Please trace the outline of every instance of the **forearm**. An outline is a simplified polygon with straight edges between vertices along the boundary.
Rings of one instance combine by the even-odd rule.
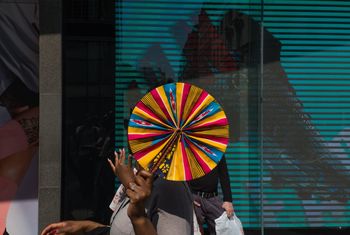
[[[230,202],[232,202],[232,195],[230,186],[229,182],[221,181],[221,186],[223,193],[223,201]]]
[[[84,221],[80,221],[82,222],[83,232],[89,232],[97,228],[101,227],[105,227],[108,225],[104,225],[93,221],[85,220]]]
[[[232,200],[232,195],[231,191],[230,180],[227,167],[226,160],[224,156],[221,163],[220,161],[219,172],[219,177],[221,186],[223,193],[224,198],[223,199],[224,201],[231,202]]]
[[[142,216],[142,217],[135,218],[131,218],[131,221],[134,229],[135,235],[145,235],[143,234],[152,235],[157,235],[156,229],[155,229],[153,224],[152,223],[146,216]]]
[[[145,235],[143,234],[152,235],[156,235],[157,233],[155,228],[151,221],[148,217],[145,210],[145,201],[151,194],[153,177],[151,173],[141,170],[138,175],[136,175],[135,179],[135,183],[130,183],[129,187],[126,191],[126,193],[130,199],[130,203],[128,207],[127,213],[132,223],[134,231],[136,235]]]

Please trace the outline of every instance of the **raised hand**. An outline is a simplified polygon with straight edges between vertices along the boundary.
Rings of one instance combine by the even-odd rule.
[[[144,170],[140,170],[135,178],[135,182],[131,182],[127,188],[126,192],[129,198],[130,198],[130,202],[127,213],[131,220],[143,217],[145,216],[145,202],[147,198],[151,195],[152,188],[153,178],[152,174]]]
[[[131,156],[129,155],[127,159],[127,164],[125,164],[125,149],[121,149],[120,151],[119,149],[119,156],[117,152],[114,152],[115,158],[114,164],[109,158],[108,161],[114,173],[118,178],[125,188],[128,188],[130,183],[135,181],[135,176],[132,167],[131,160]]]

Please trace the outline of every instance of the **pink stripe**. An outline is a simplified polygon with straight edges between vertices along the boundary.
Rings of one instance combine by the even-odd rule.
[[[191,130],[191,129],[207,127],[214,126],[223,126],[228,125],[228,121],[226,117],[224,118],[222,118],[211,122],[203,123],[200,125],[196,125],[190,126],[185,128],[184,130]]]
[[[196,109],[201,105],[204,100],[209,94],[207,92],[203,91],[202,92],[197,101],[196,102],[196,103],[190,112],[189,116],[193,114]],[[196,117],[191,118],[193,119]]]
[[[149,153],[153,150],[157,148],[164,143],[165,140],[166,142],[166,137],[165,139],[161,141],[156,144],[150,146],[145,149],[139,151],[135,153],[133,153],[135,159],[138,160],[143,157]]]
[[[153,113],[153,111],[148,108],[144,103],[140,102],[139,102],[137,106],[140,109],[145,112],[150,116],[155,119],[158,120],[158,121],[163,123],[165,121],[163,120],[162,120],[157,116]]]
[[[191,86],[189,84],[185,83],[184,82],[184,87],[182,97],[182,101],[181,103],[180,114],[179,118],[182,122],[183,120],[183,113],[184,109],[188,96],[190,89]]]
[[[161,110],[165,115],[168,120],[168,121],[172,122],[172,119],[169,114],[164,104],[164,102],[160,96],[157,90],[158,89],[153,89],[151,92],[152,95],[155,100],[159,106]]]
[[[210,172],[211,170],[207,164],[202,160],[198,153],[197,153],[193,147],[191,147],[192,145],[189,140],[185,139],[186,142],[196,158],[196,159],[206,174]]]
[[[192,133],[187,136],[191,137],[192,136],[204,138],[209,140],[217,142],[222,144],[226,144],[227,145],[229,141],[229,138],[217,137],[212,136],[208,135]]]
[[[180,100],[176,99],[179,97],[177,97],[177,93],[182,94],[183,94],[184,90],[184,88],[185,87],[181,86],[181,90],[177,90],[178,86],[180,89],[180,85],[177,84],[176,87],[175,93],[176,101],[176,105],[177,121],[176,119],[177,123],[177,126],[181,125],[180,124],[182,112],[182,102],[180,105],[179,109],[179,113],[177,113],[178,109],[177,111],[178,103],[180,103]],[[182,96],[182,98],[181,101],[183,98]]]
[[[133,140],[146,138],[155,137],[166,134],[170,133],[172,131],[165,131],[167,132],[157,133],[146,133],[130,134],[128,136],[129,140]]]
[[[180,141],[181,149],[183,161],[183,165],[185,173],[185,180],[191,180],[193,178],[190,168],[190,166],[187,154],[185,150],[185,149],[184,145],[182,141]]]

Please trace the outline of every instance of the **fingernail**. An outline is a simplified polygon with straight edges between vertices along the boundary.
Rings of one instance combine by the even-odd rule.
[[[49,235],[53,235],[56,234],[57,230],[57,229],[53,230],[49,233]]]
[[[131,182],[129,184],[130,189],[133,190],[134,190],[134,189],[136,185],[135,183]]]

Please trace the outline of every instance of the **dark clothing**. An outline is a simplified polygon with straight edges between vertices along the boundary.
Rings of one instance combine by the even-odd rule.
[[[223,194],[223,201],[232,202],[232,197],[230,183],[225,156],[223,156],[217,167],[213,169],[210,173],[198,179],[193,180],[189,181],[189,185],[193,193],[196,194],[196,192],[203,192],[210,193],[217,192],[218,190],[218,182],[220,178],[220,182]]]
[[[203,198],[199,196],[195,195],[193,195],[195,201],[201,205],[199,206],[195,205],[194,207],[196,216],[197,216],[197,220],[200,227],[202,227],[204,223],[205,222],[206,222],[208,226],[208,230],[210,235],[216,235],[215,226],[215,220],[219,217],[224,213],[225,209],[222,208],[222,201],[218,196],[209,198]]]

